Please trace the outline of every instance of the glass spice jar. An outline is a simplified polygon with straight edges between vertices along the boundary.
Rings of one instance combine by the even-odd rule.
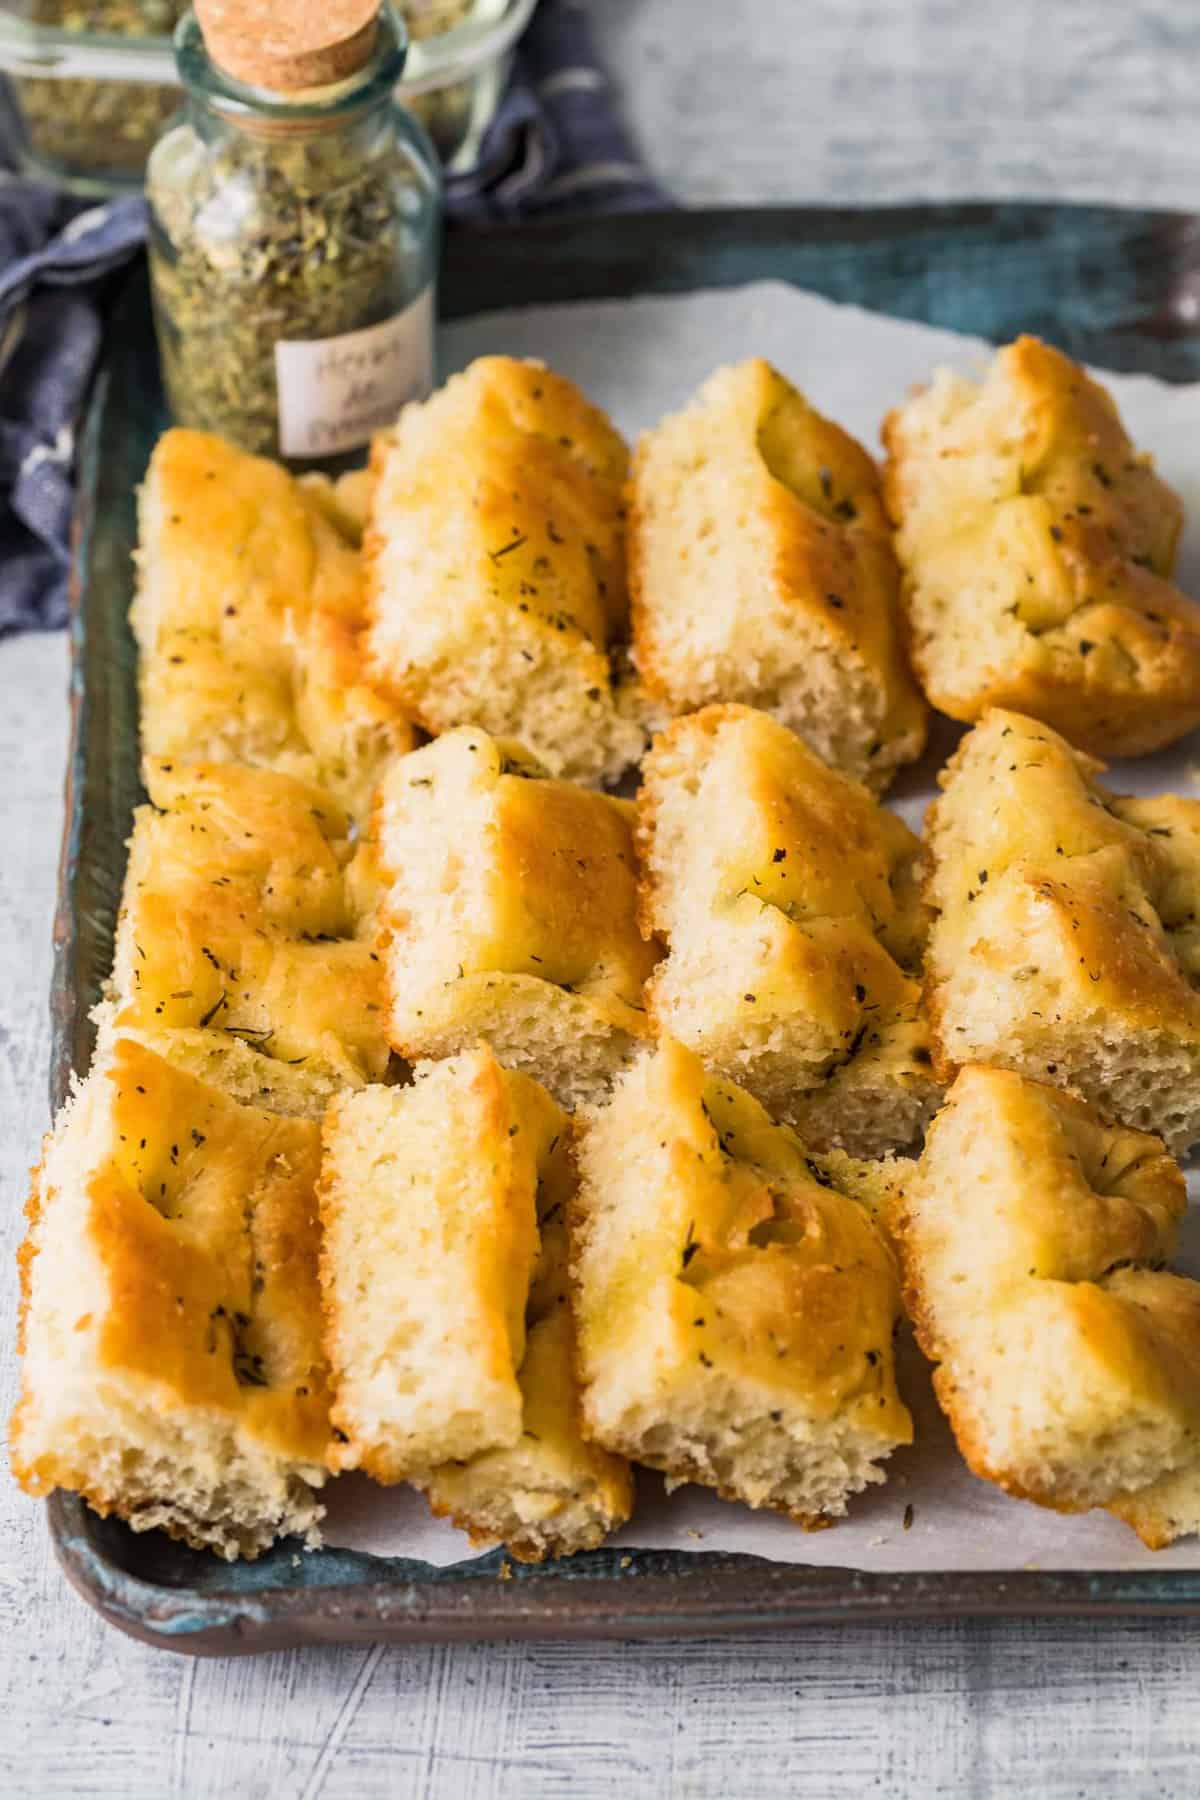
[[[149,146],[179,106],[178,89],[160,83],[113,81],[39,74],[27,77],[13,76],[13,86],[28,151],[47,175],[100,188],[141,178]],[[44,32],[83,42],[115,38],[139,45],[170,33],[188,6],[188,0],[25,0],[19,11],[35,35]],[[13,7],[13,0],[0,0],[0,16]],[[54,67],[54,52],[46,52],[47,65]]]
[[[443,161],[449,161],[467,134],[475,84],[468,80],[443,85],[436,90],[414,95],[407,101],[408,107],[428,132]],[[471,15],[478,0],[400,0],[402,13],[410,41],[421,42],[457,30]]]
[[[420,127],[394,104],[393,90],[404,61],[405,30],[390,4],[356,34],[357,65],[327,64],[290,52],[264,86],[241,77],[259,72],[271,0],[249,0],[245,59],[223,32],[238,0],[211,0],[202,8],[210,43],[191,14],[176,33],[176,61],[186,97],[183,115],[156,144],[147,167],[150,266],[157,330],[168,402],[178,423],[216,432],[249,451],[277,456],[297,467],[341,468],[410,399],[424,396],[432,385],[434,300],[439,218],[437,157]],[[289,1],[276,43],[296,44],[296,16]],[[331,67],[338,78],[314,86],[311,75]],[[211,11],[222,27],[221,38],[206,17]]]

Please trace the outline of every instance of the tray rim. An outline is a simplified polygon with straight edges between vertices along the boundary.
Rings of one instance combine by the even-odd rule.
[[[601,1551],[567,1564],[522,1568],[497,1552],[441,1569],[337,1550],[314,1553],[342,1560],[349,1574],[330,1583],[240,1587],[236,1578],[204,1590],[145,1578],[116,1560],[105,1546],[98,1517],[76,1496],[58,1491],[46,1503],[52,1543],[67,1580],[109,1623],[140,1641],[185,1654],[227,1656],[313,1643],[476,1641],[504,1638],[665,1638],[896,1618],[1052,1616],[1176,1616],[1200,1613],[1200,1569],[869,1572],[706,1553]],[[56,1110],[69,1090],[72,1067],[87,1038],[84,1000],[75,980],[80,931],[75,897],[87,825],[83,805],[91,718],[85,656],[102,435],[111,386],[107,354],[94,381],[82,434],[70,580],[70,735],[54,938],[51,1099]],[[1197,224],[1191,215],[1048,204],[956,203],[840,209],[780,207],[630,215],[603,221],[619,272],[670,231],[685,241],[685,255],[703,256],[706,235],[731,226],[775,244],[797,229],[861,240],[950,228],[1054,229],[1057,219],[1137,223],[1192,238]],[[595,259],[581,270],[570,260],[572,242],[586,246],[590,221],[550,221],[460,236],[446,270],[443,317],[530,302],[521,280],[536,284],[539,252],[569,278],[551,291],[555,300],[611,294],[612,272]],[[480,292],[476,273],[492,256],[503,291]],[[1165,338],[1187,337],[1182,314],[1159,328]],[[668,281],[652,291],[681,291],[695,283]],[[138,270],[124,287],[125,300],[145,276]]]
[[[1139,1573],[1123,1571],[981,1571],[886,1574],[770,1562],[752,1557],[683,1553],[694,1569],[661,1571],[653,1553],[629,1553],[629,1568],[618,1574],[566,1576],[552,1567],[529,1570],[502,1560],[485,1569],[463,1563],[416,1578],[342,1585],[280,1587],[252,1595],[232,1587],[197,1593],[143,1580],[97,1554],[82,1500],[57,1492],[47,1504],[59,1564],[76,1591],[108,1622],[139,1641],[182,1654],[224,1656],[316,1644],[380,1642],[475,1642],[507,1639],[638,1640],[708,1636],[901,1618],[1194,1616],[1200,1609],[1200,1569]]]

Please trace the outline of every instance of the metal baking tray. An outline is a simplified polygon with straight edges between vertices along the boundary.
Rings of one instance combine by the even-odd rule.
[[[225,1655],[312,1642],[530,1637],[643,1637],[731,1631],[873,1617],[1200,1613],[1200,1571],[866,1573],[728,1555],[603,1550],[528,1568],[497,1552],[445,1567],[334,1549],[301,1555],[286,1541],[257,1562],[237,1565],[96,1516],[79,1498],[58,1494],[47,1503],[54,1545],[70,1581],[107,1620],[142,1640],[185,1653]],[[846,211],[786,210],[668,213],[529,225],[451,236],[442,275],[442,315],[451,318],[520,304],[673,292],[773,277],[879,310],[1000,340],[1033,329],[1084,360],[1179,381],[1200,379],[1200,221],[1190,216],[1005,204]],[[83,433],[72,581],[72,738],[55,938],[53,1104],[63,1101],[72,1069],[85,1070],[92,1050],[88,1014],[108,973],[132,808],[139,798],[135,658],[126,618],[131,593],[136,491],[154,441],[168,421],[159,378],[144,269],[128,279],[114,310]]]

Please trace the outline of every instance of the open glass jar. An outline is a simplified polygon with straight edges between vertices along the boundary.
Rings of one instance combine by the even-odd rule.
[[[189,0],[0,0],[0,67],[8,72],[23,164],[32,172],[102,190],[140,181],[149,149],[181,98],[172,78],[169,35],[188,7]]]
[[[86,193],[108,193],[141,184],[149,149],[180,101],[170,35],[189,0],[0,0],[0,79],[6,78],[23,168]],[[410,48],[396,96],[425,125],[444,164],[462,168],[473,163],[502,93],[513,46],[534,12],[536,0],[402,0],[399,9],[409,25]]]
[[[437,160],[421,128],[394,104],[393,91],[404,59],[404,28],[392,6],[383,6],[367,61],[332,85],[289,93],[247,85],[224,72],[210,56],[194,15],[183,20],[176,37],[177,63],[186,98],[184,113],[158,142],[147,165],[151,276],[165,385],[176,421],[218,433],[249,450],[281,457],[299,467],[336,467],[430,385],[439,210]]]

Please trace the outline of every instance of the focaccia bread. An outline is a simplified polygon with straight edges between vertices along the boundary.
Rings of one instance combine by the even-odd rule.
[[[394,431],[376,440],[372,464],[375,480],[370,527],[365,542],[372,623],[368,639],[374,680],[434,734],[468,723],[527,744],[553,774],[590,782],[614,779],[640,755],[645,739],[637,723],[616,710],[608,651],[626,631],[623,490],[628,451],[608,420],[567,381],[536,362],[487,356],[450,381],[425,404],[406,406]]]
[[[1010,707],[1050,723],[1076,746],[1098,754],[1140,755],[1170,743],[1200,723],[1200,607],[1171,582],[1182,517],[1180,500],[1130,442],[1109,394],[1070,359],[1028,335],[999,351],[980,386],[946,371],[885,421],[885,495],[897,532],[913,661],[930,701],[953,718],[974,722],[990,706]]]
[[[1132,1492],[1108,1503],[1108,1510],[1131,1527],[1149,1549],[1163,1549],[1180,1537],[1200,1532],[1200,1468],[1194,1460]],[[1196,1283],[1173,1277],[1170,1285],[1156,1286],[1154,1297],[1156,1306],[1170,1307],[1172,1300],[1177,1303],[1177,1319],[1188,1344],[1192,1370],[1196,1369],[1195,1355],[1197,1298]],[[1174,1331],[1168,1338],[1168,1354],[1175,1355]]]
[[[351,906],[345,868],[351,853],[346,815],[329,794],[276,772],[232,764],[185,764],[148,760],[143,772],[151,804],[137,809],[117,933],[113,985],[116,1030],[203,1033],[211,1051],[204,1072],[219,1083],[228,1068],[231,1090],[253,1098],[250,1055],[268,1087],[280,1063],[318,1082],[326,1100],[341,1088],[381,1079],[389,1063],[381,960]],[[194,1069],[201,1051],[192,1037]]]
[[[715,372],[689,405],[642,438],[634,459],[630,521],[630,574],[636,663],[648,688],[678,714],[721,700],[760,706],[796,731],[826,762],[882,789],[900,765],[921,754],[927,715],[901,646],[897,569],[874,461],[858,443],[820,414],[769,364],[756,359]]]
[[[579,1431],[571,1320],[566,1293],[564,1209],[573,1190],[568,1119],[535,1081],[503,1070],[488,1046],[481,1045],[443,1063],[421,1065],[410,1088],[370,1088],[339,1100],[326,1119],[322,1209],[325,1232],[322,1266],[329,1355],[335,1373],[333,1468],[363,1468],[383,1482],[411,1479],[477,1543],[502,1542],[523,1561],[595,1546],[628,1516],[632,1498],[629,1472],[623,1461],[584,1443]]]
[[[965,1062],[997,1064],[1074,1088],[1108,1115],[1161,1134],[1176,1153],[1200,1138],[1200,800],[1181,797],[1131,798],[1109,794],[1095,778],[1100,767],[1041,723],[996,709],[965,738],[940,778],[944,792],[927,819],[928,897],[936,912],[927,959],[928,997],[936,1060],[944,1079]]]
[[[925,922],[915,876],[917,842],[900,819],[880,808],[861,784],[824,766],[796,735],[762,712],[735,706],[715,706],[676,721],[657,738],[644,764],[638,804],[638,848],[643,871],[642,926],[666,939],[669,952],[647,985],[647,1006],[655,1029],[683,1040],[717,1070],[748,1088],[773,1114],[794,1125],[808,1143],[872,1156],[913,1143],[937,1099],[918,978]]]
[[[1128,1521],[1153,1549],[1200,1527],[1200,1284],[1162,1270],[1187,1203],[1184,1180],[1157,1137],[1108,1125],[1078,1098],[1010,1072],[973,1066],[963,1070],[930,1131],[919,1168],[906,1182],[894,1225],[902,1256],[906,1301],[923,1350],[936,1363],[935,1388],[970,1469],[1009,1492],[1068,1513],[1104,1505]]]
[[[405,713],[367,683],[363,653],[364,597],[361,560],[333,492],[294,480],[279,464],[246,454],[210,434],[175,428],[164,434],[155,448],[140,497],[139,585],[130,616],[139,650],[142,749],[150,756],[183,760],[234,761],[265,766],[326,786],[359,817],[367,810],[379,771],[390,756],[411,749],[415,732]]]
[[[450,1054],[486,1036],[505,1065],[522,1068],[544,1083],[564,1106],[600,1097],[647,1033],[641,986],[654,963],[654,952],[639,935],[631,804],[546,775],[525,749],[464,727],[395,762],[382,785],[374,826],[375,848],[385,881],[378,914],[389,989],[389,1030],[393,1048],[409,1059]]]
[[[140,581],[133,616],[141,648],[151,648],[171,630],[187,626],[218,641],[227,633],[241,646],[256,649],[260,663],[285,663],[288,628],[298,614],[317,609],[354,622],[362,617],[362,568],[353,544],[333,522],[328,507],[277,462],[247,454],[218,436],[176,427],[159,437],[140,495]]]
[[[369,467],[353,468],[334,478],[318,471],[310,471],[297,477],[298,485],[308,499],[315,503],[344,538],[359,548],[368,525],[374,480]]]
[[[286,1533],[317,1543],[329,1432],[327,1379],[320,1339],[315,1186],[320,1148],[318,1127],[242,1105],[176,1069],[142,1045],[117,1039],[59,1117],[34,1179],[22,1252],[21,1393],[8,1436],[14,1473],[29,1493],[76,1490],[101,1514],[116,1513],[138,1531],[155,1527],[227,1558],[257,1555]]]
[[[773,1124],[750,1095],[706,1073],[697,1056],[669,1040],[623,1075],[609,1106],[585,1113],[578,1155],[582,1185],[572,1215],[572,1260],[585,1428],[598,1444],[664,1471],[671,1486],[694,1480],[753,1507],[773,1507],[810,1528],[844,1515],[849,1496],[885,1478],[879,1464],[912,1436],[911,1419],[896,1390],[892,1342],[900,1307],[895,1260],[868,1207],[841,1190],[836,1161],[812,1157],[791,1130]]]
[[[269,1112],[320,1122],[339,1083],[331,1078],[327,1067],[310,1065],[309,1060],[282,1060],[254,1047],[254,1043],[216,1028],[130,1024],[128,1012],[118,1027],[119,1004],[107,998],[93,1009],[92,1018],[96,1031],[95,1062],[112,1055],[117,1040],[131,1041],[155,1053],[177,1069],[217,1089],[233,1099]]]

